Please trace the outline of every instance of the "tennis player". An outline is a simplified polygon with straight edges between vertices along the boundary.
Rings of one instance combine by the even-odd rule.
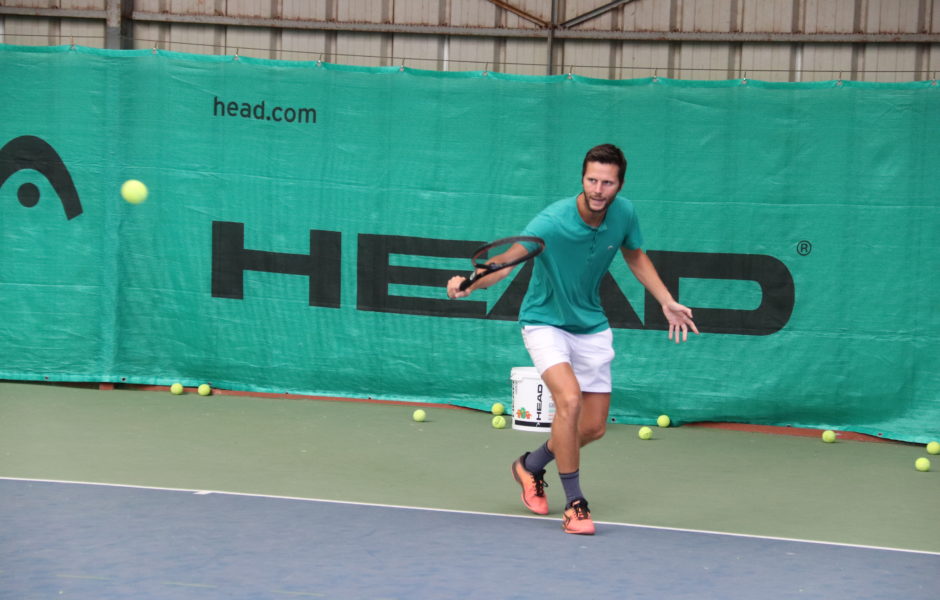
[[[547,464],[555,460],[566,498],[562,527],[566,533],[590,535],[596,531],[588,505],[579,483],[580,448],[601,438],[605,433],[611,395],[612,332],[600,303],[599,286],[619,249],[634,276],[660,304],[668,323],[668,338],[677,343],[687,341],[689,329],[698,334],[690,309],[673,299],[642,247],[643,240],[633,204],[619,193],[623,187],[627,163],[620,148],[605,143],[589,150],[582,164],[582,193],[549,205],[530,222],[521,235],[542,237],[546,243],[545,251],[536,258],[533,275],[519,312],[523,340],[535,366],[552,395],[556,410],[549,440],[533,451],[525,453],[511,464],[512,475],[522,488],[522,503],[535,514],[549,514],[544,477]],[[464,276],[455,276],[447,282],[448,297],[463,298],[477,289],[489,287],[509,274],[509,268],[478,279],[464,291],[458,290]],[[490,261],[501,262],[526,253],[523,246],[516,245]]]

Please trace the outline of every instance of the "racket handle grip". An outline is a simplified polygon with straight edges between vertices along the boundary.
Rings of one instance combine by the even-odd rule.
[[[475,278],[471,275],[463,280],[459,285],[458,288],[459,291],[465,291],[474,282]]]

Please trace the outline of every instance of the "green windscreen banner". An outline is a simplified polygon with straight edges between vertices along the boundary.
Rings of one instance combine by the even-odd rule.
[[[531,272],[523,267],[497,286],[461,300],[447,300],[444,287],[450,276],[469,272],[471,252],[484,241],[518,234],[542,207],[580,192],[582,158],[591,146],[609,142],[622,147],[630,161],[622,194],[636,204],[648,255],[677,299],[692,308],[702,334],[679,346],[668,341],[662,313],[618,256],[600,290],[616,339],[611,420],[645,424],[664,412],[676,422],[721,421],[842,429],[916,442],[940,437],[940,183],[940,89],[934,81],[888,84],[850,82],[772,83],[757,81],[597,80],[575,76],[531,77],[482,72],[453,73],[143,51],[0,45],[0,379],[211,385],[235,390],[442,403],[486,409],[495,401],[511,402],[510,370],[530,365],[516,317]],[[119,195],[123,181],[140,179],[150,191],[145,203],[129,204]]]

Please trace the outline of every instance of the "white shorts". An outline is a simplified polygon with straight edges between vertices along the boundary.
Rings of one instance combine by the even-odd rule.
[[[612,391],[610,366],[615,355],[612,344],[612,331],[608,329],[594,334],[573,334],[552,326],[524,326],[522,332],[525,345],[536,368],[540,375],[550,367],[560,363],[570,363],[583,392],[608,393]]]

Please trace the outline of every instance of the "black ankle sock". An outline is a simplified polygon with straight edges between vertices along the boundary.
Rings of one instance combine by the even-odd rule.
[[[555,458],[553,453],[548,449],[548,442],[546,442],[534,451],[529,453],[526,457],[523,465],[525,469],[532,473],[536,473],[544,470],[547,465]]]
[[[566,496],[566,508],[575,500],[583,498],[579,480],[579,470],[571,473],[559,473]]]

